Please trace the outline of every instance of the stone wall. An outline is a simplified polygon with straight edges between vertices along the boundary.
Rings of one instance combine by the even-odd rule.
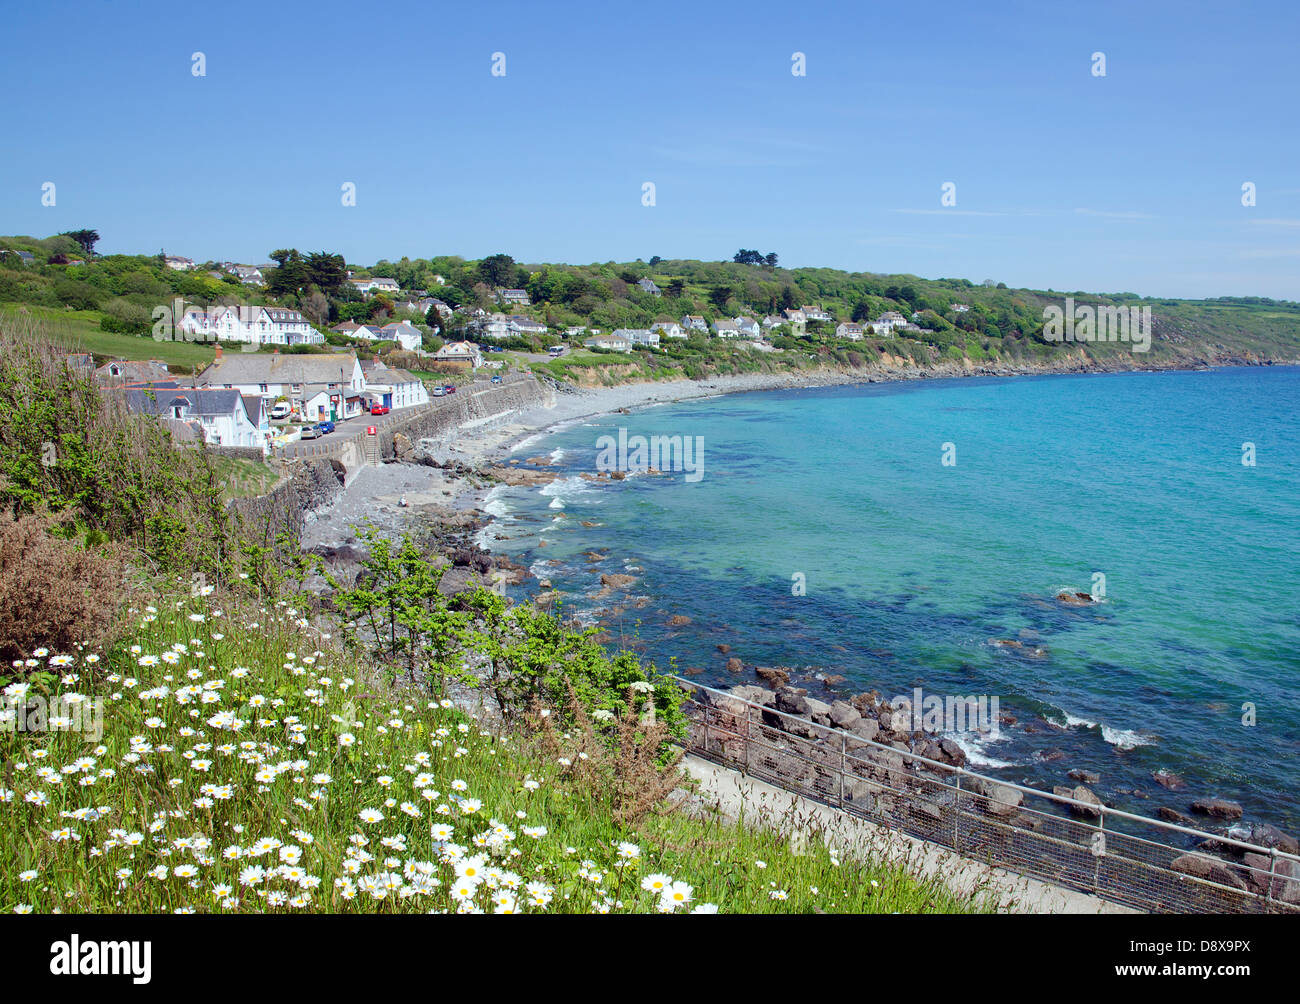
[[[255,525],[269,527],[272,539],[279,528],[290,529],[296,534],[302,530],[303,513],[331,501],[343,488],[346,471],[340,462],[332,458],[320,458],[294,462],[293,474],[265,495],[231,501],[231,508],[242,517]]]
[[[215,455],[237,459],[263,462],[267,459],[262,447],[245,447],[208,445],[208,449]]]
[[[453,396],[435,399],[438,406],[402,421],[393,422],[379,431],[380,455],[386,458],[395,458],[394,433],[400,433],[415,443],[426,438],[437,439],[448,437],[471,421],[478,428],[484,428],[513,419],[519,411],[531,408],[554,406],[554,390],[529,376],[498,385],[481,382],[461,386]]]

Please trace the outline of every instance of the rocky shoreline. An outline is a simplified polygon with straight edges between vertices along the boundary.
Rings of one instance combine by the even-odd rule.
[[[706,708],[715,731],[696,729],[695,742],[727,763],[740,763],[792,789],[846,804],[859,813],[905,823],[922,834],[941,825],[956,804],[1017,829],[1040,832],[1053,825],[1047,814],[1068,815],[1084,825],[1100,820],[1107,805],[1090,787],[1101,779],[1095,772],[1076,768],[1067,772],[1075,786],[1053,786],[1051,805],[1032,806],[1021,788],[976,775],[963,774],[955,783],[955,769],[967,768],[965,750],[950,738],[915,728],[911,711],[882,699],[877,691],[841,696],[835,691],[840,680],[818,674],[802,676],[790,667],[748,667],[762,683],[734,685],[727,691],[695,691],[695,700]],[[1220,837],[1196,841],[1185,833],[1184,851],[1167,862],[1169,869],[1244,893],[1269,896],[1281,903],[1300,905],[1300,841],[1269,823],[1242,823],[1243,806],[1223,798],[1201,797],[1186,803],[1196,819],[1164,806],[1159,819],[1206,833],[1212,824],[1227,824]],[[1173,775],[1157,773],[1156,781],[1172,791],[1183,787]],[[1153,838],[1176,846],[1180,831],[1166,830]],[[1236,841],[1265,848],[1265,854],[1242,847]]]
[[[545,484],[556,477],[546,456],[509,456],[560,427],[592,418],[665,403],[748,391],[830,386],[912,379],[1115,372],[1097,367],[976,367],[945,364],[931,368],[874,369],[858,371],[820,370],[805,374],[753,374],[698,381],[620,385],[595,389],[555,385],[554,406],[525,409],[490,429],[459,429],[453,435],[413,442],[396,434],[394,452],[381,467],[362,468],[340,493],[304,516],[304,548],[324,558],[333,573],[353,582],[362,556],[353,526],[363,518],[392,537],[408,531],[449,563],[443,589],[451,593],[499,581],[515,586],[532,577],[528,570],[479,546],[481,532],[493,519],[482,509],[493,486]],[[873,754],[877,782],[924,770],[967,767],[966,752],[952,739],[910,730],[902,712],[874,692],[844,695],[837,689],[843,679],[780,667],[747,667],[733,655],[727,663],[731,673],[751,670],[760,682],[732,687],[733,711],[755,705],[759,722],[808,741],[841,729]],[[1242,806],[1211,797],[1188,800],[1185,812],[1163,805],[1159,818],[1191,829],[1223,824],[1224,836],[1290,852],[1295,839],[1265,824],[1241,824]],[[1239,866],[1253,863],[1231,853],[1231,845],[1208,841],[1174,862],[1175,869],[1244,889],[1252,877]],[[1104,801],[1088,787],[1099,779],[1092,771],[1076,768],[1067,773],[1073,785],[1055,787],[1053,794],[1069,800],[1070,812],[1081,821],[1096,818]],[[1034,819],[1022,811],[1020,791],[990,780],[982,801],[989,814],[1023,827]],[[614,601],[605,618],[633,601],[627,591],[635,580],[631,575],[602,572],[593,564],[604,597]],[[989,643],[1016,649],[1024,658],[1035,658],[1035,646],[1015,639],[989,639]],[[1167,791],[1180,791],[1181,779],[1159,771],[1152,779]],[[1093,599],[1082,592],[1052,597],[1062,605],[1088,605]],[[555,596],[544,579],[533,602],[547,605]],[[866,786],[848,794],[849,800],[881,797],[881,792]],[[1287,896],[1300,891],[1300,881],[1283,882]],[[312,591],[323,592],[327,584],[321,578],[308,584]]]

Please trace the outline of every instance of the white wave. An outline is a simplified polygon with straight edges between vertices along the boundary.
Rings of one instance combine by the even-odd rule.
[[[548,433],[543,431],[526,437],[510,448],[509,453],[512,454],[522,452],[526,450],[533,444],[544,438]]]
[[[536,579],[550,579],[553,573],[562,566],[562,562],[555,559],[537,559],[529,566],[529,571]]]
[[[1104,741],[1120,750],[1127,750],[1146,745],[1154,745],[1156,741],[1153,737],[1139,733],[1135,730],[1121,730],[1102,725],[1101,730]]]
[[[1060,727],[1091,729],[1098,729],[1104,741],[1120,750],[1129,750],[1140,746],[1156,744],[1156,738],[1131,729],[1119,729],[1071,714],[1061,710],[1062,721],[1053,716],[1045,716],[1048,721]]]
[[[952,740],[962,749],[968,763],[972,766],[988,768],[1002,768],[1014,766],[1013,763],[1001,760],[988,754],[986,747],[1007,737],[1000,736],[996,739],[990,735],[982,735],[977,732],[945,732],[944,737]]]
[[[538,493],[542,496],[552,498],[548,508],[555,509],[563,509],[567,503],[571,503],[581,496],[593,494],[593,490],[585,480],[579,477],[574,477],[559,478],[540,488]]]
[[[497,485],[488,492],[481,507],[483,512],[495,518],[499,518],[509,515],[513,510],[504,497],[504,490],[506,486]]]
[[[549,456],[549,458],[553,464],[557,464],[561,463],[567,452],[562,448],[558,447],[553,450]]]

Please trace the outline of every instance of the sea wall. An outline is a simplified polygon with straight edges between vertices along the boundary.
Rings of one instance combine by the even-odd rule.
[[[555,389],[542,384],[529,374],[500,384],[477,382],[460,387],[455,394],[437,400],[437,407],[412,416],[407,420],[393,422],[381,429],[378,435],[380,457],[393,458],[399,455],[394,443],[394,434],[400,434],[412,443],[423,439],[450,439],[463,428],[487,428],[514,419],[520,411],[540,407],[554,407]]]
[[[294,462],[291,474],[266,495],[237,499],[231,502],[231,509],[247,522],[257,526],[267,526],[271,539],[281,529],[287,529],[296,534],[302,530],[303,513],[331,501],[343,489],[346,471],[342,463],[333,458],[316,458]]]

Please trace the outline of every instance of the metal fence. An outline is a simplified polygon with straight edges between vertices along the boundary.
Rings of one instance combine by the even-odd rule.
[[[1173,913],[1300,913],[1300,858],[1278,850],[990,778],[710,688],[675,677],[688,695],[683,707],[690,723],[687,751],[832,806],[856,817],[910,834],[974,860],[1145,911]]]

